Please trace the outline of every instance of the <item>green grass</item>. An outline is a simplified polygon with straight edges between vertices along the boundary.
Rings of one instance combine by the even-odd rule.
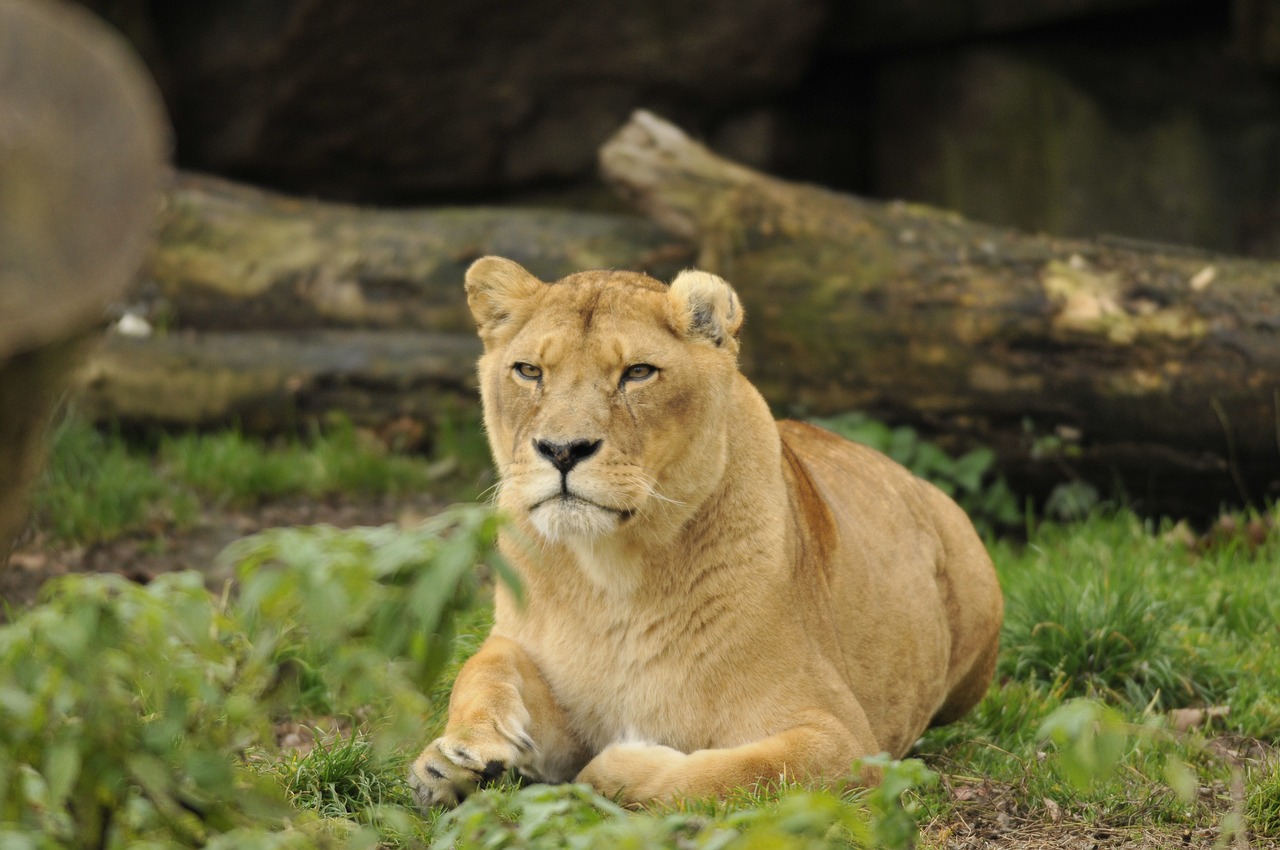
[[[390,763],[398,763],[380,756],[370,739],[353,734],[327,742],[321,737],[307,754],[295,756],[282,767],[288,776],[285,789],[293,803],[300,808],[316,812],[324,817],[355,819],[386,804],[407,805],[410,801],[404,793],[404,786],[388,767]]]
[[[111,539],[129,530],[145,528],[154,523],[188,524],[198,512],[194,493],[184,490],[157,473],[146,456],[131,449],[117,434],[100,432],[78,421],[69,420],[56,430],[50,451],[50,461],[33,495],[33,508],[37,523],[54,539],[80,543]]]
[[[247,509],[274,500],[293,497],[322,498],[339,494],[356,497],[386,497],[426,490],[472,498],[483,488],[488,456],[478,422],[462,418],[442,426],[432,457],[398,452],[341,420],[303,439],[293,438],[264,442],[232,430],[161,437],[154,445],[127,441],[115,432],[98,430],[72,417],[55,430],[46,471],[33,495],[34,521],[52,540],[84,544],[108,541],[127,534],[144,534],[160,529],[190,527],[204,508]]]
[[[1248,785],[1245,811],[1247,824],[1259,835],[1274,839],[1280,839],[1280,762],[1274,756],[1269,765],[1260,767],[1251,774]]]
[[[432,482],[430,466],[423,458],[393,453],[372,437],[365,438],[347,422],[315,435],[307,442],[294,441],[268,446],[232,431],[209,434],[188,434],[163,439],[158,450],[159,474],[188,487],[206,499],[219,504],[242,507],[290,496],[320,497],[338,492],[359,495],[396,495],[425,487]]]
[[[1037,544],[1004,563],[1003,576],[1010,599],[1000,673],[1008,678],[1058,684],[1063,696],[1089,696],[1163,709],[1220,700],[1230,688],[1234,673],[1214,663],[1205,640],[1212,629],[1191,611],[1200,608],[1199,600],[1185,600],[1179,586],[1204,565],[1194,565],[1170,546],[1151,545],[1154,537],[1135,522],[1094,520],[1077,526],[1065,535],[1055,530],[1042,534]]]

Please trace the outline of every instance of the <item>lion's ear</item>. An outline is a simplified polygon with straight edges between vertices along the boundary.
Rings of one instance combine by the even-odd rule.
[[[687,336],[707,339],[719,347],[730,343],[736,351],[736,341],[744,316],[740,301],[731,286],[723,279],[713,274],[694,270],[685,270],[673,280],[670,290],[676,324]]]
[[[485,256],[472,263],[465,275],[465,286],[468,304],[478,327],[481,338],[486,344],[504,328],[518,325],[528,318],[535,296],[545,284],[516,262],[496,256]]]

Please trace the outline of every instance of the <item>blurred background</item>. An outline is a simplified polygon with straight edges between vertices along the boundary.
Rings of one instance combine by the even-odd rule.
[[[778,0],[493,2],[482,0],[84,0],[131,39],[158,80],[175,127],[178,165],[296,193],[385,205],[515,201],[615,204],[594,179],[596,150],[636,106],[651,109],[702,138],[721,154],[772,173],[869,196],[929,202],[993,224],[1066,235],[1109,234],[1263,257],[1280,257],[1280,4],[1272,0]]]
[[[424,514],[493,484],[477,410],[474,363],[479,347],[459,283],[466,266],[483,254],[508,255],[548,281],[583,268],[640,268],[664,279],[695,263],[728,275],[749,307],[743,368],[781,416],[847,418],[825,424],[887,451],[922,475],[946,480],[981,524],[1017,529],[1027,506],[1066,519],[1111,499],[1149,514],[1211,520],[1226,506],[1270,505],[1280,492],[1280,0],[566,0],[556,3],[515,0],[0,0],[0,371],[0,453],[0,561],[11,538],[36,577],[51,563],[41,545],[141,539],[140,573],[170,568],[182,534],[213,528],[191,564],[261,524],[383,522],[417,494]],[[716,178],[675,167],[643,189],[645,175],[600,174],[601,147],[643,108],[712,148],[681,147],[717,175],[749,175],[737,201]],[[140,481],[130,498],[102,457],[118,457]],[[291,511],[267,518],[256,508],[286,499]],[[674,217],[652,207],[673,204],[701,195]],[[31,522],[22,497],[40,475]],[[77,552],[69,570],[95,567]]]

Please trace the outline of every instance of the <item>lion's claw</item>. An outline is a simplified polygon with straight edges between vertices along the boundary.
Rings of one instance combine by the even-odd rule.
[[[454,807],[478,788],[498,780],[513,768],[519,770],[524,767],[535,750],[532,740],[522,730],[508,737],[495,729],[490,734],[478,737],[470,735],[465,738],[465,744],[447,735],[433,741],[414,762],[410,770],[409,783],[419,806],[424,809],[436,806]]]

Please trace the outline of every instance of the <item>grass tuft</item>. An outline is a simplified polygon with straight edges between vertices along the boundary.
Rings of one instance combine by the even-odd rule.
[[[1006,570],[1007,612],[999,670],[1002,676],[1048,684],[1062,697],[1091,697],[1160,709],[1203,703],[1224,697],[1236,676],[1231,668],[1214,662],[1196,641],[1186,601],[1172,597],[1169,580],[1181,570],[1173,547],[1151,547],[1151,535],[1131,517],[1114,520],[1098,518],[1078,526],[1069,536],[1050,529],[1044,542],[1029,548]]]
[[[1269,760],[1255,769],[1250,779],[1245,805],[1246,822],[1256,835],[1267,838],[1280,839],[1280,759],[1274,751]]]
[[[386,758],[380,758],[372,742],[355,732],[326,744],[317,730],[316,743],[308,753],[296,756],[287,769],[286,791],[295,806],[315,812],[323,817],[361,820],[378,807],[389,804],[406,804],[410,801],[403,782],[393,778],[394,774],[385,766]]]

